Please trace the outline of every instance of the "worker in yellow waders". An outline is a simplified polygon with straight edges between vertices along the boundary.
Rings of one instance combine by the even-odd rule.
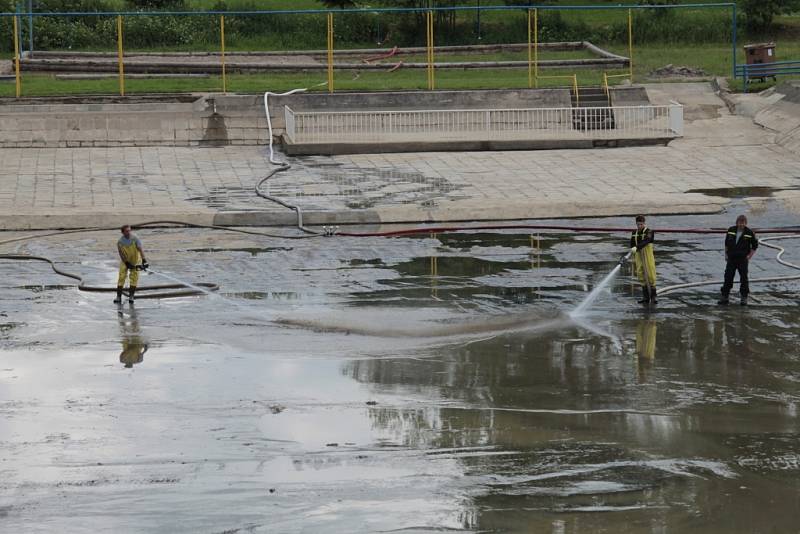
[[[131,227],[127,224],[121,227],[121,231],[122,235],[117,243],[117,249],[121,262],[120,262],[115,303],[121,303],[123,289],[126,278],[129,278],[129,302],[133,303],[139,275],[139,271],[147,268],[147,264],[141,242],[137,236],[131,232]]]
[[[637,276],[642,286],[643,298],[638,302],[644,304],[653,303],[657,303],[656,278],[656,267],[653,249],[654,234],[652,230],[647,227],[645,223],[645,217],[639,214],[635,219],[637,228],[631,235],[630,244],[634,259],[634,268]]]

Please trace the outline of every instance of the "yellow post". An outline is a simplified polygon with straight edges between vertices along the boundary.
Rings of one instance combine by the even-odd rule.
[[[19,26],[18,16],[13,17],[13,32],[14,48],[15,68],[16,90],[16,98],[21,97],[21,87],[20,64],[20,53],[18,28]]]
[[[221,50],[221,63],[222,85],[223,93],[226,94],[227,92],[226,66],[225,57],[225,32],[224,15],[220,15],[220,28]]]
[[[538,9],[534,9],[534,86],[538,88]]]
[[[123,43],[123,26],[122,15],[117,15],[117,39],[119,86],[119,90],[120,96],[125,96],[124,64]]]
[[[632,25],[632,11],[633,10],[629,9],[628,16],[628,22],[629,44],[629,58],[630,80],[633,84],[633,48]]]
[[[435,90],[434,43],[434,15],[433,11],[427,11],[427,36],[428,70],[428,90]]]
[[[532,20],[532,10],[528,9],[527,13],[528,37],[528,49],[527,47],[528,55],[528,87],[531,88],[533,87],[533,79],[532,44],[532,30],[531,26]]]
[[[576,104],[579,104],[579,89],[577,79],[577,75],[573,73],[573,85],[575,93],[576,100]]]
[[[334,22],[333,13],[328,13],[327,18],[327,72],[328,78],[327,82],[329,93],[334,93],[334,73],[333,69],[334,45]]]

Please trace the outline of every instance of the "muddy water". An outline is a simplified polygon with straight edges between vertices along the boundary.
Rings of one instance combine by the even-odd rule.
[[[223,299],[142,300],[118,311],[109,297],[81,293],[37,264],[0,264],[0,532],[373,532],[377,531],[624,532],[796,532],[800,513],[800,481],[798,312],[796,283],[753,287],[753,306],[717,308],[715,287],[663,297],[656,311],[637,306],[629,271],[623,273],[581,324],[566,316],[625,252],[625,236],[541,234],[539,249],[532,249],[529,233],[450,234],[423,238],[260,242],[252,238],[181,231],[153,230],[141,233],[154,268],[190,281],[219,282]],[[718,238],[658,235],[659,285],[719,277],[721,266]],[[96,234],[25,244],[28,252],[52,256],[95,282],[112,283],[115,264],[107,246],[116,236]],[[765,248],[752,264],[753,277],[787,273]],[[728,217],[661,221],[661,225],[721,225]],[[800,254],[790,246],[785,259],[798,261]]]

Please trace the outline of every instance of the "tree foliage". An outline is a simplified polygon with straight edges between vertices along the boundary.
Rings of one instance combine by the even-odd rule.
[[[768,30],[772,25],[775,16],[780,14],[787,13],[800,9],[800,0],[741,0],[740,5],[745,15],[746,24],[749,30],[761,31]]]
[[[356,0],[320,0],[327,8],[342,8],[340,9],[356,7],[358,3]]]

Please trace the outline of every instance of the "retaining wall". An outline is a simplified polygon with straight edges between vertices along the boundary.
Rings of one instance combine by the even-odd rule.
[[[264,145],[269,142],[263,95],[155,95],[150,97],[96,97],[53,99],[0,99],[0,148],[51,147],[172,146]],[[376,93],[311,93],[269,97],[275,139],[283,135],[285,126],[284,105],[299,111],[312,111],[441,109],[570,107],[570,92],[566,89],[533,90],[380,92]]]

